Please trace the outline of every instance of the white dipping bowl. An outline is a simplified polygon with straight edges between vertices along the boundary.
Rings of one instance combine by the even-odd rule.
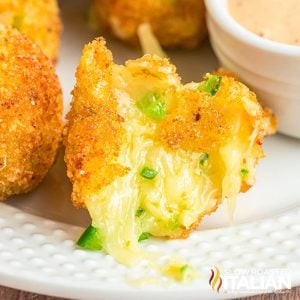
[[[228,0],[205,0],[207,9],[207,20],[211,43],[214,50],[222,66],[227,69],[237,74],[241,80],[251,88],[257,95],[259,100],[266,106],[270,107],[276,115],[278,120],[278,130],[283,133],[295,137],[300,138],[300,46],[295,46],[281,43],[265,39],[251,32],[239,24],[230,14],[228,10]]]

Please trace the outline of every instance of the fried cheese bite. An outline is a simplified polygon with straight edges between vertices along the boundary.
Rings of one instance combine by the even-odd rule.
[[[45,56],[37,45],[14,29],[7,29],[0,25],[0,124],[0,135],[1,139],[0,148],[0,200],[4,200],[10,196],[28,192],[37,186],[45,176],[55,159],[58,148],[61,142],[62,130],[62,94],[58,79],[54,72],[51,61]]]
[[[205,8],[203,0],[148,0],[144,1],[126,0],[94,0],[92,6],[95,12],[96,19],[98,19],[100,28],[105,30],[109,30],[117,37],[132,44],[138,44],[138,35],[139,27],[144,24],[150,24],[154,34],[163,47],[175,47],[192,48],[198,45],[206,36],[207,31],[205,20]]]
[[[139,59],[127,61],[125,65],[118,65],[113,62],[112,54],[105,46],[104,40],[100,38],[87,45],[84,49],[82,58],[76,73],[77,83],[73,93],[72,107],[68,117],[68,129],[65,139],[66,152],[65,159],[73,188],[72,199],[75,206],[87,208],[92,218],[92,224],[78,242],[81,247],[92,249],[104,249],[120,262],[131,265],[143,256],[138,242],[151,236],[173,238],[185,238],[201,221],[204,216],[212,213],[225,198],[233,200],[241,192],[245,191],[255,183],[255,169],[259,159],[263,157],[262,143],[265,136],[274,132],[275,128],[273,117],[269,111],[263,109],[252,92],[243,84],[230,77],[207,74],[202,82],[183,85],[173,65],[167,59],[146,55]]]
[[[56,0],[0,0],[0,24],[13,27],[14,28],[25,34],[36,43],[53,62],[56,62],[57,58],[60,40],[60,35],[62,27],[59,15],[59,8]]]

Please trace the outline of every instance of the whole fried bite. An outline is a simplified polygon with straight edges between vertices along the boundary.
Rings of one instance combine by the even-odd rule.
[[[86,46],[76,75],[77,83],[73,93],[72,107],[68,117],[68,127],[65,140],[68,175],[73,184],[72,200],[75,206],[87,207],[92,218],[92,224],[101,233],[103,248],[120,262],[132,264],[141,257],[138,241],[147,234],[160,237],[179,238],[187,237],[190,231],[196,227],[203,217],[214,211],[224,198],[234,200],[238,193],[246,190],[255,183],[255,168],[258,160],[265,155],[261,146],[265,135],[275,132],[274,120],[271,113],[260,106],[255,95],[243,84],[230,77],[207,74],[203,82],[183,85],[173,65],[166,59],[148,55],[136,60],[127,61],[125,66],[114,64],[112,54],[107,50],[103,39],[97,39]]]
[[[138,44],[138,37],[137,35],[140,25],[146,23],[150,24],[153,32],[163,47],[175,47],[192,48],[198,45],[206,36],[207,30],[205,20],[205,8],[203,0],[148,0],[144,1],[126,0],[93,0],[93,7],[101,29],[108,30],[112,32],[116,37],[133,44]]]
[[[58,148],[61,142],[62,128],[62,94],[58,79],[54,72],[51,62],[33,42],[16,30],[12,29],[6,29],[0,26],[0,135],[1,139],[0,148],[0,200],[4,200],[10,196],[28,192],[37,186],[45,176],[55,159]]]
[[[57,58],[60,41],[60,36],[62,27],[59,15],[59,10],[57,0],[0,0],[0,24],[13,27],[14,28],[25,34],[36,43],[53,62],[56,62]]]

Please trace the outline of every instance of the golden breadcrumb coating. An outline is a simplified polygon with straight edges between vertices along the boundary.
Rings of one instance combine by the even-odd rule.
[[[62,126],[62,95],[60,85],[53,69],[51,62],[33,42],[13,29],[6,29],[0,26],[0,121],[0,134],[1,138],[0,149],[0,201],[10,196],[28,192],[34,188],[44,177],[53,163],[61,140]]]
[[[86,192],[93,192],[102,187],[112,182],[116,176],[121,176],[126,174],[127,168],[110,162],[117,156],[120,148],[122,132],[122,118],[116,112],[117,104],[116,100],[111,94],[110,74],[105,74],[106,69],[112,64],[112,55],[106,48],[102,47],[95,49],[93,44],[86,45],[86,62],[82,62],[77,71],[76,75],[80,80],[73,92],[73,98],[77,100],[73,102],[71,111],[68,115],[70,133],[69,131],[66,143],[66,160],[68,167],[68,175],[74,184],[72,196],[75,206],[82,206]],[[80,174],[83,166],[86,174]],[[90,63],[95,61],[98,63],[94,65]],[[102,80],[107,84],[101,85]],[[98,136],[102,139],[97,141]]]
[[[203,0],[148,0],[144,1],[126,0],[94,0],[93,5],[100,24],[100,28],[110,30],[114,35],[123,40],[134,44],[138,44],[137,32],[140,25],[144,23],[149,23],[155,35],[163,47],[177,47],[192,48],[199,44],[206,36],[207,31],[205,21],[205,8]]]
[[[73,185],[72,199],[75,206],[88,208],[95,227],[99,229],[104,237],[104,249],[119,261],[123,262],[134,261],[138,254],[137,238],[143,231],[155,236],[174,238],[184,238],[194,229],[204,216],[214,211],[224,198],[234,200],[239,192],[244,192],[255,183],[255,171],[258,160],[265,155],[261,147],[264,136],[275,132],[274,118],[270,112],[262,108],[253,93],[244,85],[231,77],[207,74],[203,82],[183,85],[173,65],[166,59],[148,55],[136,60],[127,61],[125,66],[114,64],[110,51],[106,49],[104,40],[100,38],[87,45],[84,49],[82,58],[76,74],[77,83],[73,92],[72,108],[68,116],[68,123],[65,141],[66,151],[65,158],[69,177]],[[218,79],[218,86],[211,95],[207,90],[207,82]]]
[[[14,28],[25,34],[36,43],[54,63],[57,59],[60,41],[60,37],[62,26],[60,19],[58,5],[56,0],[0,0],[0,23]]]

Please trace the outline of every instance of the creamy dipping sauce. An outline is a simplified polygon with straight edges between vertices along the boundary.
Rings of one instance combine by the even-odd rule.
[[[228,0],[228,9],[233,18],[244,27],[258,35],[265,38],[287,44],[300,45],[300,0]]]

